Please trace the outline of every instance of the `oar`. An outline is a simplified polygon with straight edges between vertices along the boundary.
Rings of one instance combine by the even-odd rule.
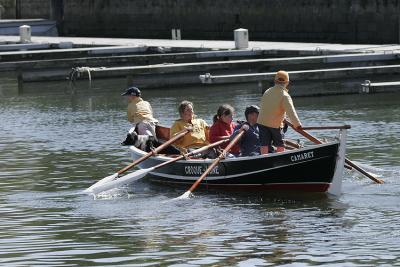
[[[180,196],[178,199],[185,199],[189,198],[191,194],[201,182],[211,171],[225,156],[233,146],[237,143],[244,133],[244,129],[241,129],[238,134],[234,138],[228,145],[214,161],[206,170],[196,181],[190,188],[190,189]]]
[[[101,185],[109,182],[113,180],[119,176],[121,174],[150,157],[156,154],[182,137],[187,134],[190,130],[185,128],[170,139],[158,147],[151,151],[127,166],[113,174],[102,179],[85,190],[83,191],[86,193],[91,193],[94,188]]]
[[[202,152],[208,149],[219,145],[229,140],[230,139],[224,139],[200,148],[193,151],[164,162],[152,167],[144,169],[141,169],[106,183],[103,183],[91,189],[91,193],[95,194],[112,189],[124,184],[129,184],[142,178],[147,174],[152,171],[156,169],[177,161],[188,157]]]
[[[381,179],[377,178],[364,170],[360,167],[351,161],[347,158],[345,158],[345,163],[352,167],[358,171],[362,174],[369,178],[375,182],[379,184],[383,184],[385,182]],[[291,123],[285,119],[284,122],[294,129],[294,130],[302,135],[311,141],[317,144],[322,144],[323,142],[302,129],[298,129],[294,127],[292,123]]]
[[[316,126],[302,127],[302,130],[325,130],[342,129],[349,129],[352,127],[349,125],[340,125],[338,126]]]

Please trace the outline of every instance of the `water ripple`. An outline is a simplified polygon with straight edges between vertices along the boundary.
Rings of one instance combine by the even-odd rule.
[[[119,145],[129,125],[125,120],[126,105],[116,86],[105,83],[92,91],[81,89],[75,96],[32,88],[36,93],[0,98],[0,259],[0,265],[9,266],[244,266],[313,266],[317,265],[340,266],[395,266],[400,255],[397,243],[400,237],[399,176],[400,152],[399,148],[400,116],[399,95],[316,98],[295,98],[296,107],[304,125],[321,125],[347,123],[352,125],[348,138],[348,157],[367,170],[384,179],[386,184],[378,185],[354,171],[346,171],[343,187],[344,194],[339,198],[316,194],[305,195],[272,193],[260,195],[237,195],[198,191],[195,198],[185,201],[171,201],[184,192],[180,189],[161,187],[143,181],[96,199],[80,192],[93,183],[130,163],[128,151]],[[194,101],[196,114],[210,122],[213,114],[221,102],[229,102],[237,108],[237,118],[242,118],[245,105],[259,103],[260,90],[235,85],[230,88],[229,99],[224,88],[187,89],[188,94],[182,94],[182,89],[171,90],[167,96],[161,90],[143,91],[153,106],[155,113],[164,124],[169,125],[178,115],[176,107],[183,98]],[[330,138],[335,131],[313,132],[319,138]],[[287,135],[296,139],[300,137],[291,132]]]

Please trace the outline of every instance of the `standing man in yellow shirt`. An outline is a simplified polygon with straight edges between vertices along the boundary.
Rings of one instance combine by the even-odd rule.
[[[153,116],[153,111],[151,106],[149,102],[145,101],[141,98],[141,91],[136,87],[129,87],[121,96],[127,96],[129,102],[128,107],[127,115],[128,121],[132,123],[133,126],[129,132],[131,133],[136,127],[137,134],[142,135],[146,135],[153,136],[157,139],[155,132],[155,127],[158,122]]]
[[[284,144],[282,139],[281,128],[286,113],[295,128],[301,128],[301,123],[294,108],[292,99],[288,92],[289,76],[287,72],[281,70],[276,73],[274,81],[275,85],[264,92],[260,105],[260,111],[257,122],[260,126],[260,130],[261,154],[268,154],[268,146],[272,144],[276,147],[277,152],[284,152]]]

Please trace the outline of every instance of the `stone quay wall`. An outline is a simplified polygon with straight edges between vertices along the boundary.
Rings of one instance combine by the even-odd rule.
[[[15,0],[0,0],[0,19],[12,19],[16,17],[16,16],[15,9],[16,11],[15,4]]]
[[[26,1],[16,0],[19,4],[19,14],[24,18],[44,18],[57,19],[61,28],[58,30],[68,36],[126,37],[135,38],[171,38],[171,29],[180,29],[182,39],[233,39],[233,30],[241,27],[249,30],[250,40],[318,42],[355,43],[369,43],[373,44],[394,43],[399,43],[400,37],[400,0],[240,0],[97,0],[32,0]],[[6,0],[0,0],[0,4],[4,2],[11,2]]]

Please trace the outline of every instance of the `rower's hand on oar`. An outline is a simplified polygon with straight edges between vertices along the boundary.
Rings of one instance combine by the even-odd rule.
[[[288,129],[288,124],[284,122],[283,125],[282,129],[283,133],[286,133]]]
[[[222,159],[226,159],[227,155],[227,152],[223,151],[221,153],[221,157]]]
[[[242,129],[245,131],[249,130],[249,125],[247,124],[243,124],[241,128]]]
[[[185,130],[186,128],[189,132],[193,132],[193,127],[189,126],[190,127],[185,127]]]

